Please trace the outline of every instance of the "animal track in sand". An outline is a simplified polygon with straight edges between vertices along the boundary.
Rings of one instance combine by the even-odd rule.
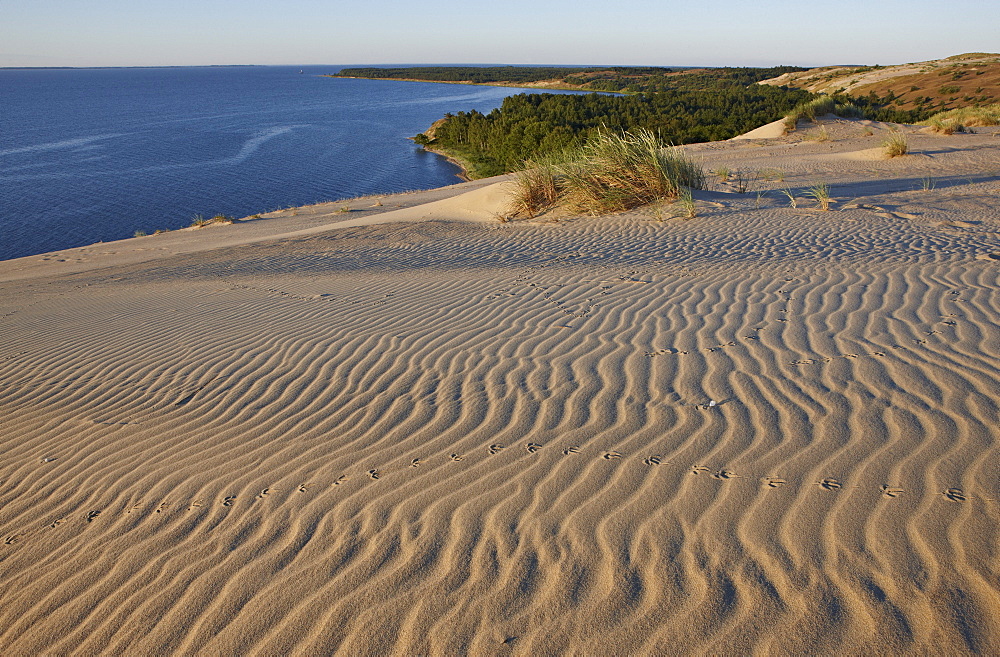
[[[496,443],[490,445],[488,449],[489,454],[493,455],[497,454],[506,447],[502,444]]]
[[[775,477],[764,477],[762,480],[764,484],[770,488],[778,488],[787,484],[787,481],[781,478]]]
[[[5,540],[5,544],[9,545],[13,545],[18,543],[20,539],[25,535],[23,534],[14,534],[6,537]]]
[[[344,483],[349,478],[345,475],[341,475],[333,484],[334,485],[340,485]]]
[[[968,497],[961,488],[949,488],[941,493],[948,500],[956,502],[963,502],[967,501]]]
[[[606,452],[603,456],[604,459],[609,460],[614,459],[618,459],[622,458],[622,454],[618,452],[614,451],[609,451],[611,452]]]
[[[691,474],[696,475],[703,473],[711,473],[711,469],[708,467],[703,465],[696,465],[691,468]]]
[[[885,485],[880,486],[880,490],[884,496],[891,498],[895,498],[904,492],[903,489],[889,486],[884,484]]]
[[[661,457],[658,455],[650,455],[643,459],[644,464],[652,466],[653,465],[661,465],[662,461]]]
[[[836,491],[842,489],[842,484],[838,480],[831,478],[825,478],[815,484],[826,490],[831,491]]]
[[[381,474],[379,470],[377,469],[372,469],[368,471],[368,475],[371,479],[376,480],[380,478]]]
[[[236,499],[236,496],[228,496],[223,499],[222,505],[226,507],[231,507],[234,503]]]
[[[651,358],[662,355],[685,355],[689,354],[689,351],[672,348],[665,348],[654,351],[645,352],[645,356]]]
[[[170,505],[170,503],[168,502],[164,502],[159,505],[155,511],[155,513],[161,513],[167,509]]]
[[[267,488],[263,488],[257,496],[258,499],[261,499],[269,495],[272,491],[276,490],[277,489]]]
[[[530,442],[525,445],[525,449],[530,453],[534,453],[540,449],[541,449],[542,445],[532,442]]]
[[[94,510],[87,513],[85,517],[86,521],[89,523],[96,519],[97,517],[101,515],[101,511],[97,510]]]
[[[134,504],[125,512],[130,514],[131,513],[136,510],[140,508],[143,504],[142,500],[140,500]]]
[[[834,356],[818,356],[814,358],[810,358],[790,361],[789,364],[794,365],[808,365],[824,363],[828,363],[840,358],[851,359],[855,359],[863,356],[880,357],[884,357],[886,353],[879,351],[865,352],[841,354]],[[900,349],[905,348],[901,346],[893,346],[893,348]]]
[[[452,453],[451,455],[450,453],[450,459],[454,462],[459,462],[463,460],[465,456],[462,456],[456,453]]]
[[[422,459],[418,458],[415,458],[410,461],[409,467],[414,468],[419,467],[422,463]]]
[[[306,483],[298,484],[297,491],[303,493],[308,492],[309,488],[313,485]]]
[[[579,447],[575,446],[571,446],[565,449],[561,452],[565,455],[578,454],[579,452]]]
[[[69,518],[63,517],[56,520],[49,525],[50,528],[55,528],[62,524],[68,520],[68,519]]]
[[[203,506],[203,503],[201,499],[196,499],[188,506],[187,510],[190,511]]]
[[[718,479],[722,480],[726,480],[741,477],[734,472],[724,469],[717,472],[712,473],[712,477]]]

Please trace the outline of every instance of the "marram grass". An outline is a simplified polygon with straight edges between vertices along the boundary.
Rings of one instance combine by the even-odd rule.
[[[901,156],[907,154],[909,149],[907,139],[901,132],[894,132],[882,142],[883,153],[888,157],[892,158]]]
[[[614,133],[603,129],[584,146],[541,163],[529,163],[529,168],[515,176],[516,189],[509,213],[515,216],[534,216],[557,206],[579,214],[600,215],[623,211],[664,199],[678,199],[684,188],[703,189],[706,181],[704,170],[676,148],[665,146],[651,131],[641,130],[635,133]]]

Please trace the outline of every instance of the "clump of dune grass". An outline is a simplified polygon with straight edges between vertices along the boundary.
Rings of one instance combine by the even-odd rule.
[[[828,184],[822,183],[813,186],[806,191],[806,194],[816,200],[821,210],[828,211],[832,200],[830,193],[830,188]]]
[[[948,124],[959,125],[967,127],[980,127],[1000,125],[1000,103],[975,107],[966,107],[953,109],[935,114],[922,123],[922,125]]]
[[[925,120],[920,124],[930,127],[932,131],[939,134],[950,135],[956,132],[962,132],[967,127],[980,127],[1000,125],[1000,103],[977,107],[968,107],[958,108],[938,113]]]
[[[701,189],[705,184],[705,172],[676,148],[667,148],[651,131],[643,130],[634,134],[626,133],[620,134],[602,131],[581,149],[579,158],[560,167],[563,178],[562,203],[571,210],[596,215],[626,210],[661,199],[677,198],[683,187]]]
[[[560,202],[561,188],[561,177],[558,166],[560,159],[557,155],[545,159],[526,162],[527,168],[515,174],[514,180],[515,190],[507,216],[522,216],[533,217],[555,207]]]
[[[616,133],[602,129],[581,148],[559,154],[545,162],[529,164],[529,168],[515,177],[515,188],[509,214],[533,216],[558,206],[579,214],[599,215],[623,211],[660,200],[678,198],[684,188],[703,189],[706,182],[704,170],[678,149],[666,146],[649,130],[641,130],[635,133]]]
[[[790,207],[794,209],[797,208],[797,199],[794,193],[789,189],[787,188],[780,191],[789,199]]]
[[[208,225],[212,222],[210,219],[206,219],[200,214],[195,214],[190,225],[192,227],[203,227]]]
[[[685,218],[695,218],[697,215],[697,208],[692,191],[688,188],[682,188],[679,193],[677,199],[677,204],[680,210],[679,215]]]
[[[733,175],[733,185],[736,192],[742,194],[749,193],[756,191],[760,177],[760,172],[756,171],[737,169]]]
[[[800,120],[815,122],[817,117],[829,114],[833,114],[843,118],[864,118],[864,113],[862,109],[852,103],[840,103],[830,96],[823,95],[817,98],[798,104],[784,119],[784,126],[787,131],[795,130]]]
[[[951,135],[957,132],[964,132],[964,126],[959,122],[951,120],[942,120],[940,119],[934,120],[929,119],[922,123],[926,124],[935,134]]]
[[[901,156],[907,154],[909,149],[907,140],[904,134],[900,132],[894,131],[882,143],[883,152],[887,157],[892,158]]]

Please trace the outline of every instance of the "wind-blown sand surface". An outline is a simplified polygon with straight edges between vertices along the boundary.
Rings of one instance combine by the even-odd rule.
[[[911,155],[891,160],[872,159],[886,126],[855,121],[826,121],[828,142],[803,140],[816,126],[777,139],[732,141],[689,147],[711,169],[769,170],[757,188],[793,191],[796,209],[782,193],[736,193],[735,176],[698,195],[698,218],[658,221],[649,209],[603,218],[498,223],[503,199],[492,179],[429,192],[284,211],[258,221],[172,233],[0,263],[0,650],[5,654],[629,654],[997,654],[1000,650],[1000,482],[1000,259],[1000,137],[910,135]],[[819,212],[803,190],[819,182],[832,185],[833,211]]]

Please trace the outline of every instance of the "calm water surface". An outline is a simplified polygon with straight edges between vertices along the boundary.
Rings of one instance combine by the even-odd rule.
[[[423,83],[337,79],[320,77],[341,67],[237,67],[140,69],[0,70],[0,260],[132,236],[134,232],[187,226],[196,214],[245,216],[278,208],[362,195],[438,187],[458,182],[456,167],[406,140],[449,112],[476,110],[486,112],[500,105],[504,97],[526,90]]]

